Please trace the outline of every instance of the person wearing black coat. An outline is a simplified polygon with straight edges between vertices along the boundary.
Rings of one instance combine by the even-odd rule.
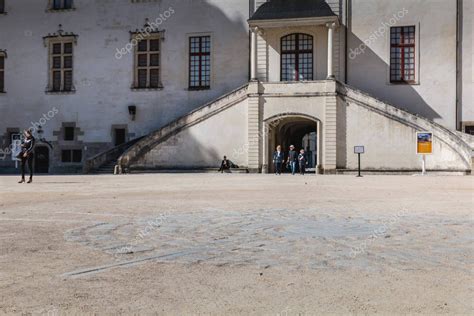
[[[221,160],[221,165],[218,171],[222,173],[227,172],[225,173],[229,173],[231,172],[230,169],[233,168],[239,168],[239,166],[235,164],[231,161],[225,156],[224,155],[222,162]]]
[[[299,154],[298,157],[299,166],[300,174],[303,175],[305,174],[305,171],[307,163],[307,158],[304,149],[301,149]]]
[[[19,183],[25,183],[25,165],[28,164],[29,173],[30,175],[29,179],[27,183],[32,183],[33,179],[33,166],[34,154],[35,138],[30,130],[24,130],[24,140],[21,146],[21,151],[18,155],[17,158],[21,159],[21,179]]]
[[[284,160],[284,154],[282,150],[280,145],[279,144],[276,148],[276,150],[273,155],[273,162],[275,166],[275,174],[281,175],[282,167]]]

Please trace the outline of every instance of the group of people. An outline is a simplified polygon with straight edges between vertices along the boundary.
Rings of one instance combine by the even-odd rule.
[[[280,145],[278,145],[273,155],[273,163],[275,167],[275,174],[281,175],[282,171],[282,168],[285,163],[289,170],[291,170],[292,175],[295,175],[297,166],[299,167],[299,173],[304,176],[307,163],[307,158],[304,149],[300,149],[299,154],[295,150],[295,146],[291,145],[289,149],[286,161],[285,160],[285,155],[282,150]]]
[[[304,175],[307,163],[307,159],[304,148],[300,150],[298,155],[295,148],[292,144],[289,149],[285,162],[285,155],[280,145],[278,145],[273,155],[273,163],[275,167],[275,174],[280,175],[282,172],[282,168],[285,163],[289,170],[291,170],[292,175],[295,175],[297,170],[297,165],[299,168],[300,175]],[[21,179],[19,183],[25,183],[25,169],[27,163],[29,172],[30,177],[27,183],[31,183],[33,180],[33,166],[34,154],[35,138],[30,130],[24,130],[24,139],[21,145],[21,152],[15,157],[21,161]],[[239,167],[229,160],[224,156],[220,167],[219,172],[230,172],[230,168],[237,168]]]

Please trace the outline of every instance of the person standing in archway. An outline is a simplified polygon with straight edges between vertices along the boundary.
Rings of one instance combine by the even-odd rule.
[[[32,134],[31,130],[25,130],[24,135],[25,139],[21,145],[21,151],[18,155],[17,158],[21,159],[21,179],[19,183],[25,183],[25,166],[27,162],[30,175],[29,179],[27,183],[31,183],[33,178],[33,165],[34,153],[35,139]]]
[[[273,155],[273,161],[275,168],[275,174],[281,175],[282,165],[284,161],[284,154],[282,150],[280,145],[279,144],[276,148],[276,150]]]
[[[296,153],[294,145],[290,145],[290,149],[288,153],[287,163],[290,167],[292,175],[295,175],[296,171],[297,157],[297,153]]]
[[[307,161],[306,155],[304,149],[301,149],[299,155],[298,154],[299,170],[301,175],[304,175],[305,173],[305,172]]]

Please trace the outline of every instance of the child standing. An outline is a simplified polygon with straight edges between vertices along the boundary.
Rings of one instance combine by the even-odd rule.
[[[305,169],[307,162],[307,161],[304,149],[301,149],[299,154],[298,157],[299,166],[300,174],[303,175],[305,174]]]

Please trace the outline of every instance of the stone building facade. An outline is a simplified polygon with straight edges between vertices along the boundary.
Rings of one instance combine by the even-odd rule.
[[[212,167],[225,155],[249,171],[271,172],[271,152],[278,143],[287,146],[292,143],[310,150],[316,170],[329,173],[356,168],[353,145],[366,145],[365,168],[373,170],[418,170],[421,161],[414,150],[416,131],[427,130],[434,132],[434,152],[427,161],[428,169],[468,172],[471,168],[470,138],[455,131],[471,132],[474,128],[474,107],[472,103],[472,2],[464,0],[270,0],[34,0],[17,1],[5,0],[0,23],[0,144],[3,148],[0,165],[3,171],[13,170],[14,164],[8,152],[12,137],[23,129],[33,126],[39,140],[36,150],[36,167],[39,172],[77,172],[93,170],[111,161],[123,171],[146,169],[194,169]]]

